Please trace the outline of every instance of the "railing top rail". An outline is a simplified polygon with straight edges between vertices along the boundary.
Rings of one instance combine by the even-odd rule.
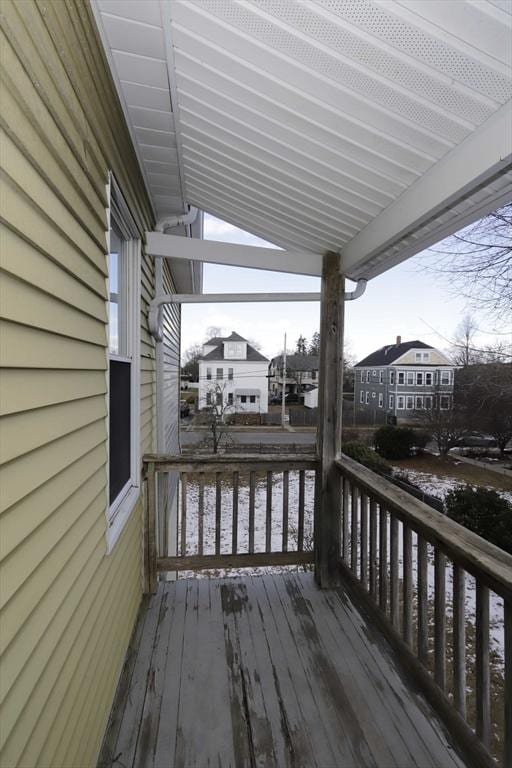
[[[407,493],[347,456],[343,455],[336,463],[342,474],[355,482],[361,490],[380,503],[426,540],[440,549],[452,560],[474,576],[479,578],[498,594],[512,601],[512,556],[456,522]]]
[[[250,471],[265,470],[281,471],[286,470],[316,469],[318,465],[318,458],[313,454],[229,454],[225,453],[212,455],[195,453],[194,455],[146,454],[143,458],[145,465],[153,464],[156,471],[175,471],[195,473],[202,472]]]

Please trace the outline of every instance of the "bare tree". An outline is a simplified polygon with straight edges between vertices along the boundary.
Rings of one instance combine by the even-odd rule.
[[[452,351],[451,356],[455,364],[464,367],[472,364],[478,361],[477,354],[473,342],[475,334],[478,330],[474,319],[472,315],[467,313],[457,327],[455,333],[455,337],[452,343]]]
[[[223,328],[216,326],[210,326],[206,329],[205,336],[205,343],[213,338],[218,338],[223,336]]]
[[[458,409],[463,413],[467,429],[478,430],[493,436],[502,454],[507,444],[512,438],[512,363],[488,363],[468,366],[456,372],[454,397]]]
[[[234,407],[225,397],[225,383],[222,387],[218,382],[210,386],[206,391],[206,407],[204,410],[206,417],[206,423],[211,435],[212,447],[214,453],[218,453],[222,441],[226,442],[226,437],[229,430],[226,421],[226,415],[234,411]]]
[[[306,355],[307,353],[307,340],[304,336],[300,335],[296,342],[296,350],[295,354],[300,355]]]
[[[185,363],[183,367],[183,372],[191,376],[192,380],[197,381],[199,377],[199,359],[202,354],[202,345],[198,343],[194,343],[185,350],[184,355]]]
[[[501,319],[505,316],[509,317],[512,310],[512,202],[448,238],[434,248],[429,249],[430,253],[438,254],[439,258],[430,270],[449,277],[451,286],[454,291],[467,297],[475,307],[485,310],[492,315]]]
[[[441,456],[445,457],[448,453],[450,449],[456,446],[458,441],[467,430],[462,413],[458,408],[454,407],[447,409],[441,409],[441,396],[432,397],[432,404],[430,408],[424,410],[421,415],[421,421],[426,430],[429,432],[436,444],[439,452]]]

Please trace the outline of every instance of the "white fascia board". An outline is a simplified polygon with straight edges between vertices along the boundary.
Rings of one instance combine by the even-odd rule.
[[[152,256],[176,259],[182,259],[240,267],[244,267],[312,276],[321,276],[322,270],[322,255],[306,251],[288,251],[270,248],[185,238],[156,232],[146,232],[146,253]]]
[[[372,267],[366,276],[364,264],[436,217],[444,213],[497,176],[507,172],[512,166],[512,101],[509,101],[459,145],[441,159],[341,249],[342,267],[345,274],[352,277],[375,276],[482,216],[492,209],[492,200],[484,211],[481,200],[472,213],[466,210],[463,221],[455,216],[450,225],[440,225],[439,231],[435,228],[399,253],[392,256],[392,263],[386,260]]]

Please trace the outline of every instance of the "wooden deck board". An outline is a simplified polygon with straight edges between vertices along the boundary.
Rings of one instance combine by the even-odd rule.
[[[386,644],[364,621],[342,590],[318,590],[311,574],[292,573],[235,579],[194,579],[162,584],[142,614],[136,636],[140,644],[135,661],[126,667],[130,678],[119,685],[123,699],[114,704],[112,725],[106,736],[101,766],[133,768],[203,768],[208,766],[266,768],[315,768],[460,768],[464,766],[430,707],[403,679]]]

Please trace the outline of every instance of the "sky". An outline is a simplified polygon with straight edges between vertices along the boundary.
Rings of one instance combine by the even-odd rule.
[[[434,263],[436,256],[427,252],[406,261],[368,282],[365,294],[361,298],[345,303],[345,338],[354,362],[386,344],[395,343],[397,334],[405,341],[418,339],[441,349],[448,349],[447,339],[453,338],[456,327],[468,311],[467,300],[450,292],[447,278],[434,275],[424,269],[425,265]],[[244,337],[258,342],[264,355],[271,359],[284,349],[284,334],[287,334],[287,351],[294,352],[296,341],[301,334],[309,340],[319,328],[319,303],[257,303],[182,305],[182,352],[193,344],[204,342],[208,327],[220,327],[228,336],[233,330]],[[320,278],[249,269],[204,264],[203,293],[307,291],[320,292]],[[268,247],[270,244],[225,222],[205,214],[204,221],[204,239]],[[494,340],[492,322],[477,318],[479,327],[487,332],[475,338],[475,344],[487,345]],[[347,290],[352,290],[355,285],[347,281]]]

